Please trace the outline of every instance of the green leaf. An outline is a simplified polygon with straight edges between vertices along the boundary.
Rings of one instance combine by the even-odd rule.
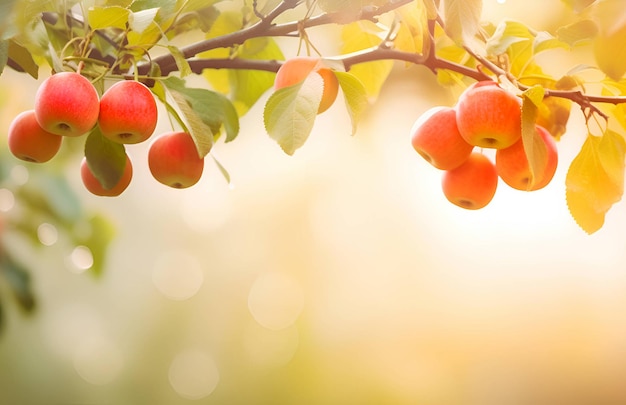
[[[12,292],[14,297],[21,308],[27,312],[32,312],[35,308],[35,299],[32,290],[30,274],[26,268],[12,258],[6,251],[0,258],[0,270],[3,277],[7,282]]]
[[[88,21],[91,28],[95,30],[107,28],[114,28],[125,29],[127,24],[129,21],[130,12],[128,9],[118,6],[113,6],[109,7],[93,7],[88,10]]]
[[[224,166],[213,155],[210,155],[222,175],[228,184],[232,183],[231,182],[231,178],[230,175]]]
[[[199,155],[203,157],[208,154],[213,144],[223,129],[226,133],[226,142],[232,141],[239,134],[239,117],[232,103],[222,94],[205,89],[197,88],[186,88],[184,80],[173,76],[161,81],[169,91],[181,110],[190,127],[190,133],[198,148]]]
[[[492,35],[487,41],[486,46],[487,54],[495,56],[503,54],[514,44],[520,42],[529,41],[533,38],[527,27],[521,23],[514,21],[507,20],[499,23]]]
[[[480,32],[480,21],[482,10],[482,0],[444,0],[444,10],[445,28],[447,35],[459,44],[471,45],[475,40],[476,35]]]
[[[37,80],[39,71],[39,67],[33,58],[31,53],[24,47],[15,41],[13,40],[9,40],[8,53],[8,58],[12,60],[16,64],[21,67],[24,71]]]
[[[91,252],[93,259],[93,264],[89,271],[95,276],[102,276],[105,266],[107,249],[115,235],[115,230],[111,222],[102,215],[96,214],[86,219],[89,232],[85,235],[79,234],[75,235],[74,242],[78,245],[82,245],[88,247]]]
[[[568,207],[572,216],[583,230],[590,234],[600,229],[604,222],[605,215],[613,204],[621,200],[624,190],[624,159],[626,152],[626,143],[621,135],[611,130],[607,130],[601,137],[588,135],[580,151],[571,164],[566,177],[566,196]]]
[[[323,88],[323,79],[317,74],[310,74],[303,82],[280,89],[273,93],[267,101],[264,111],[264,121],[265,127],[270,137],[278,143],[285,153],[291,155],[305,143],[312,130],[319,106],[322,98]]]
[[[531,180],[528,184],[529,191],[534,184],[534,174],[540,172],[545,165],[547,158],[547,150],[543,142],[539,141],[535,125],[539,107],[542,103],[545,91],[542,87],[537,85],[527,90],[523,93],[522,110],[522,140],[525,153],[529,163],[529,168]]]
[[[189,63],[179,48],[175,46],[166,46],[171,55],[173,56],[179,71],[181,78],[187,76],[192,73]]]
[[[352,123],[352,135],[356,133],[358,122],[368,106],[367,95],[365,88],[361,82],[355,76],[350,73],[335,71],[336,76],[343,93],[346,104]]]
[[[91,171],[103,187],[108,190],[118,184],[124,172],[126,161],[126,154],[124,145],[114,142],[103,136],[97,126],[86,138],[84,152],[87,163]]]
[[[236,107],[239,114],[243,114],[249,110],[259,99],[265,92],[273,86],[275,75],[274,73],[257,70],[232,69],[228,71],[231,93],[231,97]],[[283,52],[272,38],[255,38],[245,42],[243,45],[238,48],[237,56],[243,59],[260,60],[284,60]]]
[[[342,54],[355,52],[375,47],[380,44],[385,33],[381,28],[370,21],[361,21],[345,25],[342,29],[341,39],[343,43],[341,47]],[[378,96],[382,87],[393,67],[393,61],[385,60],[359,64],[351,67],[350,72],[364,84],[369,100],[375,100]]]
[[[155,20],[160,8],[151,8],[129,13],[129,22],[130,28],[134,31],[138,33],[143,33]]]

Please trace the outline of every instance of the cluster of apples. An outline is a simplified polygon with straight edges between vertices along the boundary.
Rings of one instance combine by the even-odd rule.
[[[150,90],[142,83],[132,80],[119,81],[108,88],[100,97],[95,87],[87,78],[76,72],[60,72],[49,77],[42,82],[36,93],[34,109],[23,112],[14,118],[8,130],[8,145],[12,154],[21,160],[43,164],[53,158],[59,151],[64,137],[79,137],[90,133],[97,127],[103,136],[114,142],[125,145],[141,143],[149,139],[156,128],[158,115],[156,102]],[[199,181],[203,171],[204,159],[200,157],[191,135],[185,132],[169,132],[155,139],[148,150],[148,164],[152,175],[159,182],[175,188],[189,187]],[[83,183],[87,190],[98,196],[117,196],[127,188],[132,178],[132,164],[127,154],[124,171],[117,184],[112,187],[104,187],[93,173],[86,158],[82,159],[80,171]]]
[[[521,99],[492,81],[482,81],[474,84],[465,90],[454,107],[437,106],[430,109],[420,116],[411,129],[411,141],[414,148],[421,156],[436,168],[444,171],[442,179],[442,189],[445,196],[451,203],[466,209],[480,209],[489,204],[495,195],[499,178],[514,189],[532,191],[545,187],[552,179],[557,168],[558,154],[555,140],[545,128],[535,124],[535,136],[533,142],[542,153],[538,154],[542,170],[532,173],[521,135]],[[495,149],[495,162],[483,153],[474,148]]]

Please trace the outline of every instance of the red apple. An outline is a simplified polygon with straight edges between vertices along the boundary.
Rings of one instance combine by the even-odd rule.
[[[12,154],[21,160],[38,163],[43,163],[48,161],[56,155],[61,147],[62,139],[60,135],[53,134],[41,128],[36,119],[34,110],[29,110],[21,113],[16,116],[11,123],[8,132],[8,147]]]
[[[99,113],[99,98],[96,89],[88,79],[75,72],[61,72],[48,77],[39,87],[35,96],[35,112],[37,120],[40,126],[47,131],[58,135],[71,136],[78,136],[88,133],[96,124]]]
[[[160,135],[150,146],[148,153],[148,163],[150,171],[154,178],[161,183],[174,188],[187,188],[197,183],[202,176],[204,165],[204,159],[200,157],[195,143],[189,133],[183,132],[173,132]]]
[[[156,102],[150,90],[142,83],[131,80],[124,80],[114,84],[104,93],[100,101],[100,109],[98,123],[101,131],[104,136],[116,142],[126,144],[134,144],[142,142],[148,139],[156,128],[158,115]]]
[[[556,142],[550,133],[544,128],[537,124],[534,140],[535,144],[535,158],[540,160],[541,171],[532,178],[530,170],[530,166],[524,148],[522,139],[518,140],[515,144],[507,148],[496,151],[496,168],[499,176],[507,184],[513,188],[526,191],[532,191],[540,189],[546,186],[552,179],[556,171],[558,162],[558,154]]]
[[[329,69],[323,66],[320,58],[299,56],[287,60],[283,63],[277,72],[275,79],[274,86],[276,90],[299,83],[305,80],[310,74],[315,73],[319,74],[323,80],[323,90],[322,99],[318,111],[319,114],[327,110],[334,102],[338,94],[339,83],[334,73]]]
[[[86,189],[93,194],[99,196],[106,196],[110,197],[119,196],[129,185],[132,179],[133,172],[131,160],[126,155],[126,164],[122,176],[117,184],[113,187],[109,189],[104,188],[89,168],[86,158],[83,158],[81,165],[81,179]]]
[[[411,141],[414,148],[423,158],[435,167],[439,169],[446,170],[452,169],[462,164],[468,157],[473,149],[472,145],[468,144],[460,134],[456,122],[456,113],[455,109],[449,107],[439,106],[430,109],[420,116],[411,129]]]
[[[475,210],[485,207],[493,198],[497,188],[498,178],[495,166],[488,157],[481,153],[473,152],[463,164],[456,168],[451,170],[445,171],[442,178],[442,190],[447,199],[452,203],[458,206],[466,209]]]
[[[502,88],[493,81],[478,82],[466,90],[461,96],[456,106],[457,112],[457,125],[462,136],[469,144],[479,147],[501,149],[511,145],[521,138],[521,99]]]

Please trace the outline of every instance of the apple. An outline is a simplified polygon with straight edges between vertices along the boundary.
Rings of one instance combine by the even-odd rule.
[[[132,80],[124,80],[114,84],[101,96],[98,124],[103,135],[109,139],[122,144],[134,144],[142,142],[148,139],[156,128],[158,115],[156,102],[151,92],[143,83]]]
[[[80,170],[82,182],[87,190],[93,194],[99,196],[106,196],[111,197],[118,196],[127,189],[132,179],[133,172],[131,160],[126,155],[126,162],[123,173],[118,183],[113,187],[109,189],[104,188],[97,178],[95,176],[89,167],[86,158],[82,158]]]
[[[286,60],[280,67],[276,74],[274,85],[275,90],[297,84],[305,80],[310,74],[315,73],[319,74],[323,80],[323,90],[322,99],[318,109],[318,114],[324,112],[333,104],[337,97],[339,84],[337,78],[331,69],[324,67],[320,58],[312,57],[299,56]]]
[[[199,154],[195,143],[190,134],[186,132],[173,132],[164,134],[159,137],[150,145],[148,153],[148,163],[150,171],[154,178],[161,183],[174,188],[187,188],[197,183],[202,176],[204,165],[204,160]]]
[[[22,160],[37,163],[43,163],[48,161],[54,157],[60,149],[62,142],[62,136],[51,133],[41,128],[36,119],[34,110],[29,110],[21,113],[16,116],[11,123],[8,132],[8,145],[9,149],[14,156]]]
[[[540,160],[541,171],[532,178],[528,159],[524,149],[522,138],[508,148],[497,150],[495,161],[497,172],[504,182],[513,188],[526,191],[532,191],[540,189],[546,186],[552,179],[556,171],[558,162],[558,154],[556,142],[550,133],[543,127],[536,125],[536,129],[534,141],[535,143],[535,158]]]
[[[427,161],[437,168],[443,170],[448,170],[460,166],[468,157],[473,150],[473,146],[467,143],[464,138],[460,135],[456,122],[456,110],[450,107],[438,106],[430,109],[423,113],[413,125],[411,132],[411,140],[413,148]]]
[[[493,81],[483,81],[469,87],[460,97],[456,106],[457,114],[457,126],[462,137],[470,144],[478,147],[500,149],[508,147],[521,138],[521,99],[503,88]]]
[[[462,208],[473,210],[479,209],[485,207],[493,198],[497,189],[498,177],[495,166],[489,158],[481,153],[473,152],[464,163],[454,169],[445,171],[442,177],[442,189],[445,196],[450,202]]]
[[[45,79],[36,92],[34,109],[38,123],[42,128],[51,133],[66,136],[80,136],[87,133],[96,125],[99,113],[99,97],[95,88],[89,80],[78,73],[72,72],[60,72]]]

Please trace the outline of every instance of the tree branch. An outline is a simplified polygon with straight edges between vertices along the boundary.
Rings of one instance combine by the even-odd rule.
[[[411,2],[413,0],[398,0],[394,2],[389,2],[380,7],[367,7],[354,14],[353,10],[322,14],[318,16],[301,21],[297,21],[281,24],[274,24],[274,20],[282,13],[301,4],[302,0],[284,0],[263,19],[251,26],[235,32],[217,37],[204,40],[181,49],[183,56],[188,59],[194,57],[198,54],[210,50],[220,48],[228,48],[239,45],[252,38],[289,36],[300,31],[298,30],[329,24],[344,24],[352,22],[366,20],[375,21],[381,15]],[[162,75],[166,75],[178,69],[173,55],[167,54],[151,60],[159,66]],[[149,64],[139,65],[139,74],[146,75],[150,68]]]

